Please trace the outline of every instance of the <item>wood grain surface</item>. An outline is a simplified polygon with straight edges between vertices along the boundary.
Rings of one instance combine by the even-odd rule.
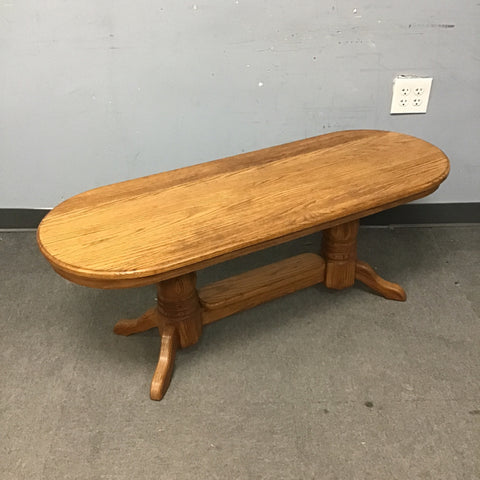
[[[325,279],[325,285],[329,288],[338,289],[342,289],[353,285],[355,281],[355,276],[357,256],[357,237],[359,229],[359,221],[357,220],[342,224],[324,231],[322,235],[322,255],[325,260],[325,268],[326,272]]]
[[[39,227],[37,237],[42,252],[58,273],[79,284],[103,288],[122,288],[149,284],[194,271],[209,265],[296,237],[362,217],[429,194],[448,176],[449,161],[440,149],[422,140],[399,133],[367,130],[338,132],[94,189],[66,200],[47,215]]]
[[[199,290],[199,295],[203,309],[203,323],[208,324],[225,317],[263,303],[311,286],[324,281],[325,275],[325,263],[322,257],[313,253],[304,253],[278,262],[251,270],[208,285]]]

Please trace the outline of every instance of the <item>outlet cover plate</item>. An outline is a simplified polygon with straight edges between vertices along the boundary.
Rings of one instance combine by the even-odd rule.
[[[428,105],[432,82],[432,77],[423,77],[402,75],[395,78],[393,84],[393,92],[390,114],[403,114],[426,113]]]

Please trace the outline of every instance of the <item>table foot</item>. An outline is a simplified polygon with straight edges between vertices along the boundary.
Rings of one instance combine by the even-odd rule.
[[[160,353],[158,363],[152,379],[150,391],[150,398],[157,401],[162,399],[169,386],[173,370],[176,352],[179,346],[179,336],[176,329],[173,325],[169,325],[164,328],[162,335]]]
[[[357,259],[357,237],[359,229],[359,222],[356,220],[327,229],[323,232],[322,249],[322,253],[325,259],[325,283],[326,287],[340,290],[354,285],[355,280],[361,281],[373,290],[389,300],[406,301],[406,294],[402,287],[396,284],[383,279],[375,272],[371,266],[364,262]]]
[[[115,325],[113,330],[115,334],[127,336],[136,333],[142,332],[150,329],[156,327],[160,326],[161,317],[158,312],[157,307],[153,307],[143,314],[143,315],[136,319],[127,319],[121,320]]]
[[[406,294],[403,288],[399,285],[381,278],[373,269],[370,265],[365,262],[357,260],[355,270],[355,279],[360,281],[379,294],[388,299],[400,301],[406,301]]]
[[[159,330],[162,336],[159,360],[151,383],[150,396],[152,400],[161,400],[169,386],[173,370],[176,351],[180,348],[185,348],[194,344],[199,340],[202,332],[202,309],[196,288],[196,273],[190,273],[179,277],[160,282],[157,287],[157,293],[159,325]]]
[[[160,282],[157,286],[157,306],[152,308],[136,319],[119,321],[113,329],[116,334],[128,336],[135,333],[142,332],[157,326],[161,336],[161,345],[158,363],[151,383],[150,394],[151,400],[161,400],[169,386],[174,366],[174,362],[177,349],[185,348],[194,344],[199,340],[202,332],[202,308],[196,287],[196,273],[191,273]]]

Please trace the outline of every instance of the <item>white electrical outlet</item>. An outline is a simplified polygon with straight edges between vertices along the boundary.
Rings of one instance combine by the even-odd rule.
[[[429,78],[412,76],[406,76],[402,75],[395,78],[393,84],[393,91],[391,109],[390,114],[401,114],[426,113],[433,79]]]

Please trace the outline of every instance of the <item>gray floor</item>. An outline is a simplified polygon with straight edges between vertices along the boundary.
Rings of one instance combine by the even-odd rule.
[[[147,393],[159,350],[158,332],[152,331],[126,338],[114,335],[111,329],[118,318],[137,315],[154,303],[154,288],[104,291],[75,286],[56,275],[37,250],[34,232],[0,232],[0,479],[13,479],[471,479],[480,479],[480,226],[360,230],[360,257],[373,265],[385,278],[397,281],[408,291],[408,301],[400,303],[379,298],[360,285],[341,292],[327,291],[323,286],[313,287],[206,327],[200,343],[178,354],[172,383],[163,402],[150,401]],[[199,273],[201,283],[296,253],[317,249],[319,236],[313,236]]]

